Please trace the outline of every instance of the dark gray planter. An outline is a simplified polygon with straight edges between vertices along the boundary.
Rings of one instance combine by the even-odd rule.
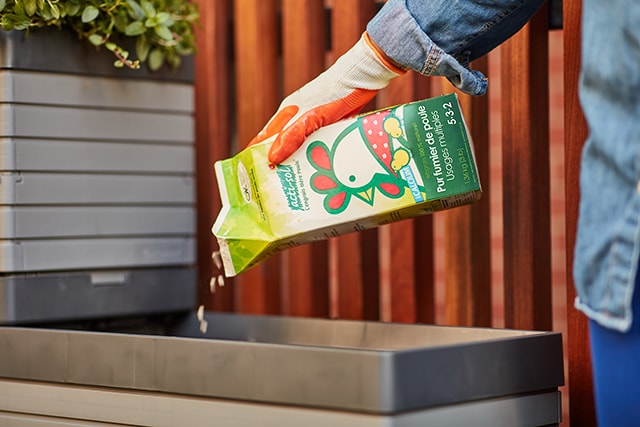
[[[164,69],[156,73],[145,70],[115,69],[111,52],[94,48],[71,33],[52,28],[33,31],[27,36],[24,32],[0,32],[0,170],[0,318],[0,323],[34,322],[89,317],[169,311],[192,308],[195,303],[195,211],[193,61],[188,58],[179,70]],[[53,309],[36,312],[28,306],[35,293],[49,301]],[[109,300],[108,309],[94,310],[87,301],[100,295],[103,301]],[[171,269],[171,274],[128,274],[134,270]],[[176,286],[187,289],[176,301],[174,292],[163,292],[164,287],[174,290]],[[99,284],[109,284],[123,303],[104,294],[109,290]],[[140,289],[147,289],[155,295],[140,295]]]
[[[180,68],[175,71],[166,66],[159,70],[152,73],[144,64],[139,70],[132,70],[125,67],[120,69],[113,67],[114,56],[104,48],[98,49],[92,46],[85,40],[80,40],[73,32],[51,28],[33,30],[28,34],[23,31],[0,32],[0,42],[1,68],[90,75],[97,76],[139,79],[148,79],[179,82],[193,83],[194,77],[194,64],[193,57],[185,57]],[[125,42],[121,43],[134,52],[133,44]]]

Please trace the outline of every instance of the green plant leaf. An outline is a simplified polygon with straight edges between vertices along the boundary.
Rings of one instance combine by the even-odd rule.
[[[179,43],[174,46],[175,52],[182,56],[190,55],[194,53],[194,49],[192,47],[186,46],[183,43]]]
[[[140,5],[136,0],[127,0],[126,2],[129,7],[129,11],[131,16],[136,20],[143,20],[147,17],[146,16],[144,11]]]
[[[150,17],[152,18],[147,18],[144,23],[145,26],[149,28],[152,28],[156,26],[157,25],[157,21],[156,17]]]
[[[130,36],[137,36],[142,34],[145,33],[146,29],[145,25],[140,21],[134,21],[132,22],[126,26],[125,31],[125,35]]]
[[[34,15],[37,9],[37,5],[36,0],[23,0],[26,13],[30,16]]]
[[[171,31],[167,26],[161,25],[156,25],[154,28],[155,33],[161,38],[164,40],[170,41],[173,40],[173,35]]]
[[[148,64],[149,68],[153,71],[160,69],[164,62],[165,54],[162,50],[158,48],[153,48],[149,54],[148,60]]]
[[[124,34],[126,28],[129,23],[133,21],[127,13],[123,13],[121,9],[118,13],[114,14],[111,21],[114,27],[113,29],[114,33],[120,33]]]
[[[173,69],[174,67],[174,69],[179,67],[181,63],[181,58],[180,56],[176,54],[172,54],[172,55],[167,56],[166,60]]]
[[[70,1],[65,5],[66,13],[66,14],[70,16],[74,16],[78,14],[81,8],[80,4],[74,1]]]
[[[144,0],[141,1],[141,6],[144,11],[145,15],[150,18],[156,16],[156,10],[152,3],[148,1]]]
[[[146,36],[142,36],[137,39],[136,44],[136,54],[140,61],[144,62],[147,60],[149,53],[151,49],[151,44]]]
[[[13,23],[10,18],[6,15],[4,15],[0,20],[0,26],[1,24],[3,30],[6,31],[11,31],[13,28]]]
[[[14,5],[14,9],[13,11],[15,15],[22,15],[22,16],[26,15],[26,12],[21,2],[15,2]]]
[[[94,21],[98,16],[100,12],[97,8],[91,5],[89,5],[84,8],[81,19],[83,23],[88,23]]]
[[[7,31],[12,30],[24,30],[28,28],[31,21],[28,16],[22,15],[11,14],[7,14],[2,16],[2,25],[3,29]]]
[[[98,46],[102,45],[105,41],[104,37],[98,34],[91,34],[88,38],[89,42],[95,46]]]
[[[92,45],[110,47],[115,60],[121,61],[117,65],[132,68],[139,68],[141,61],[147,63],[148,67],[155,70],[166,64],[176,67],[182,56],[192,53],[195,49],[194,28],[199,18],[197,2],[188,0],[0,0],[0,24],[2,30],[26,30],[35,31],[40,27],[53,25],[61,28],[65,27],[76,33],[79,38]],[[117,40],[122,36],[134,37],[137,60],[127,59],[124,49],[115,44],[111,44],[111,40]]]
[[[53,3],[49,5],[50,10],[53,17],[53,18],[58,19],[59,19],[61,15],[59,7],[54,3]]]
[[[164,24],[168,26],[169,26],[168,21],[170,20],[171,16],[169,13],[165,12],[160,12],[155,15],[156,21],[159,24]]]

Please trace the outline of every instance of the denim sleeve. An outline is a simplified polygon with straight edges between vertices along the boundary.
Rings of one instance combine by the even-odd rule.
[[[465,92],[474,95],[484,94],[487,86],[486,78],[482,73],[469,69],[469,62],[484,55],[513,35],[529,20],[545,0],[388,0],[379,12],[368,24],[367,31],[374,42],[391,58],[398,63],[423,75],[439,75],[447,77],[453,85]]]

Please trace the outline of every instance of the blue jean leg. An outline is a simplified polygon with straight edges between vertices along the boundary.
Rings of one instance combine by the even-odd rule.
[[[603,327],[594,321],[590,320],[590,334],[598,427],[635,427],[640,426],[640,293],[639,281],[640,275],[637,277],[632,304],[632,311],[634,318],[631,329],[625,334],[612,329]]]

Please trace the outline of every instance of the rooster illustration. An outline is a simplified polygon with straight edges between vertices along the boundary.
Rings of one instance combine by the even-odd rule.
[[[388,198],[399,198],[403,196],[407,186],[399,171],[411,161],[411,156],[404,138],[400,120],[389,109],[361,117],[339,134],[330,149],[323,141],[314,141],[308,146],[306,154],[309,161],[316,171],[310,179],[311,188],[317,193],[325,195],[324,206],[328,213],[337,214],[345,210],[353,196],[373,206],[375,194],[379,192]],[[360,138],[353,138],[352,132],[357,132]],[[348,141],[343,144],[345,137]],[[393,141],[399,142],[394,146]]]

